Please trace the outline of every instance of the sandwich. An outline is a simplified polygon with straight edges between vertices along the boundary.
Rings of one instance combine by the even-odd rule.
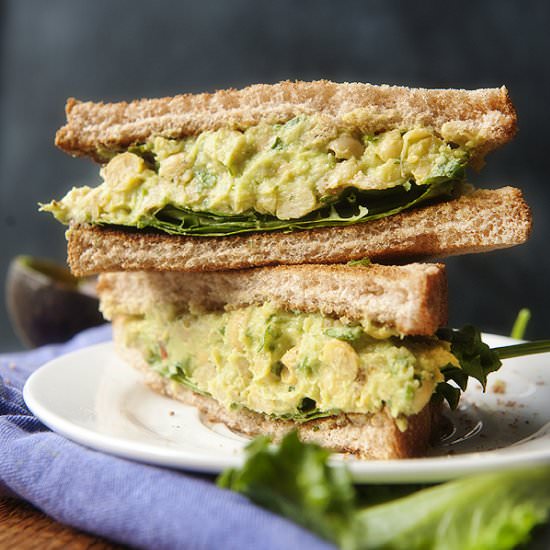
[[[464,389],[470,374],[485,384],[486,375],[500,365],[484,359],[487,349],[476,334],[437,331],[447,321],[447,287],[443,264],[416,264],[389,266],[373,265],[282,266],[215,272],[121,272],[101,274],[98,285],[101,311],[113,324],[114,341],[119,355],[141,371],[147,384],[155,390],[199,409],[205,422],[221,422],[233,430],[251,436],[265,434],[278,441],[289,431],[296,430],[303,441],[315,442],[330,449],[370,459],[389,459],[422,456],[439,432],[443,400],[455,406],[461,389],[450,381],[454,380]]]
[[[385,263],[484,251],[520,244],[528,238],[531,216],[519,190],[508,187],[495,190],[475,190],[464,180],[468,168],[479,169],[488,153],[511,139],[516,131],[516,115],[505,88],[474,90],[432,90],[321,81],[315,82],[284,82],[205,94],[107,104],[68,100],[66,125],[57,132],[56,145],[73,156],[88,156],[102,165],[100,186],[73,188],[63,199],[41,206],[68,226],[68,256],[72,272],[81,276],[110,271],[214,271],[280,264],[339,263],[366,257]]]
[[[197,407],[207,422],[220,422],[246,435],[269,434],[275,440],[296,429],[301,439],[364,458],[389,459],[423,455],[439,429],[444,401],[455,408],[470,376],[482,382],[501,364],[471,327],[459,332],[446,329],[447,291],[444,267],[440,264],[374,265],[371,260],[387,263],[489,250],[522,244],[530,234],[530,212],[518,189],[476,190],[464,180],[468,168],[479,169],[488,153],[513,138],[517,119],[505,88],[477,90],[430,90],[319,81],[258,85],[239,90],[113,104],[67,101],[67,124],[57,132],[56,145],[73,156],[86,156],[100,163],[101,185],[72,189],[63,199],[40,206],[67,225],[69,266],[76,276],[99,274],[100,309],[111,322],[117,351],[141,372],[152,389]]]

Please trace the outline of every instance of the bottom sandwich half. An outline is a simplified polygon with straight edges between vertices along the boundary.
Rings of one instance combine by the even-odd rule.
[[[446,321],[446,283],[443,265],[413,264],[405,266],[297,266],[210,273],[165,273],[143,272],[103,274],[98,286],[103,314],[113,322],[116,350],[124,359],[143,373],[144,381],[156,391],[198,408],[206,421],[221,422],[243,435],[270,435],[275,441],[294,428],[302,440],[315,442],[330,449],[372,459],[404,458],[424,455],[438,432],[443,404],[437,390],[445,381],[445,369],[461,368],[448,342],[433,335]]]

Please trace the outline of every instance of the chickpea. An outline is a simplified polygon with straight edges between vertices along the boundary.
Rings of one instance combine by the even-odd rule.
[[[342,135],[329,143],[328,149],[334,152],[337,159],[348,159],[352,157],[360,157],[364,151],[364,146],[356,139],[349,135]]]

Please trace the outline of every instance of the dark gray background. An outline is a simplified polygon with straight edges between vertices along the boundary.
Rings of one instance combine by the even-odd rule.
[[[208,90],[290,78],[403,84],[433,87],[475,87],[507,85],[519,112],[520,132],[515,141],[489,157],[485,170],[471,178],[478,186],[493,187],[509,184],[522,187],[534,213],[534,232],[529,244],[515,249],[448,260],[453,326],[472,321],[488,332],[508,333],[520,306],[530,307],[534,315],[527,335],[531,338],[550,337],[550,289],[547,284],[550,195],[546,172],[550,154],[549,73],[548,63],[550,3],[542,1],[520,2],[456,2],[446,6],[443,2],[335,1],[150,1],[0,0],[1,63],[0,92],[0,289],[10,257],[23,253],[65,259],[64,229],[48,215],[38,213],[36,203],[59,197],[72,186],[97,181],[97,167],[87,160],[74,160],[53,148],[54,131],[64,122],[64,104],[67,97],[96,100],[116,100]],[[0,303],[0,350],[14,349],[19,346],[10,328],[2,299]]]

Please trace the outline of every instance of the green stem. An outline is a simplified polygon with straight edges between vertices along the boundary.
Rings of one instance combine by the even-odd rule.
[[[492,351],[496,353],[501,360],[504,359],[521,356],[541,353],[550,352],[550,340],[541,340],[539,341],[529,342],[502,347],[492,348]]]
[[[513,326],[510,336],[512,338],[519,339],[523,339],[526,331],[526,329],[531,317],[531,313],[529,309],[523,307],[519,312]]]

